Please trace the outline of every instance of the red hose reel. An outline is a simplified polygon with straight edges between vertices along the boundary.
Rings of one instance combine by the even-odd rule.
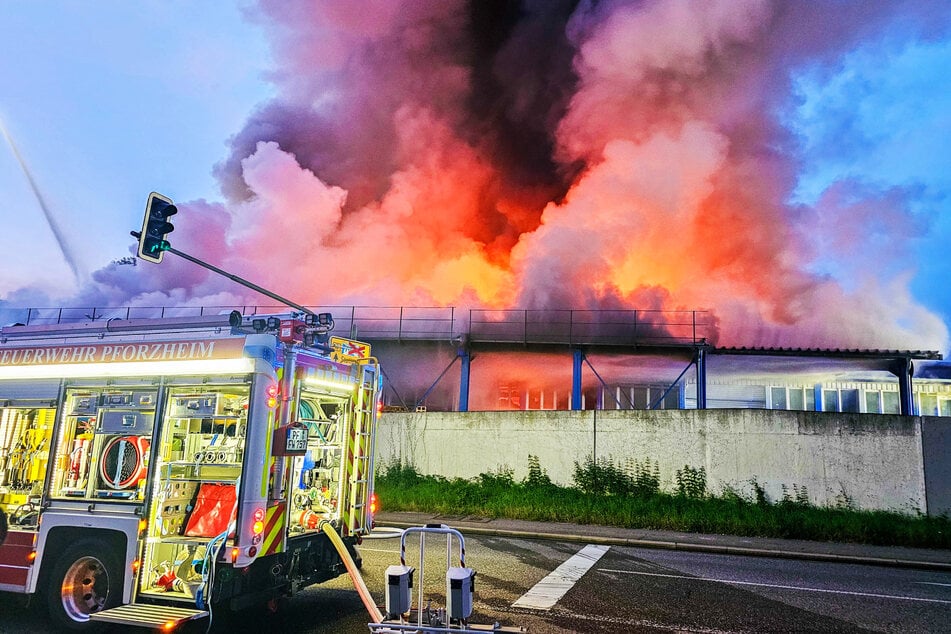
[[[150,445],[149,438],[142,436],[116,436],[111,439],[104,448],[100,462],[100,477],[102,482],[112,489],[123,490],[135,485],[146,476],[147,468],[147,457]]]

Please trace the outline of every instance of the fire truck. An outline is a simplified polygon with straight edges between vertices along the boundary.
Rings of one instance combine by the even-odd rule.
[[[83,630],[102,621],[170,630],[184,621],[206,617],[215,609],[236,609],[273,600],[337,576],[361,562],[356,547],[372,527],[374,441],[381,382],[379,367],[365,343],[329,336],[334,321],[328,313],[244,317],[236,311],[229,315],[48,325],[17,325],[0,328],[0,508],[8,515],[9,533],[0,548],[0,591],[38,595],[56,625]]]

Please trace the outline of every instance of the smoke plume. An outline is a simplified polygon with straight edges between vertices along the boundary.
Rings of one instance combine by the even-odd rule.
[[[461,307],[698,309],[712,311],[720,326],[720,345],[946,348],[947,326],[912,297],[900,245],[924,230],[908,213],[909,191],[880,192],[852,183],[836,183],[814,207],[790,202],[801,167],[798,140],[777,114],[793,105],[792,73],[804,67],[831,67],[858,43],[893,36],[926,36],[948,22],[941,2],[860,1],[828,3],[793,3],[746,0],[679,1],[457,0],[355,2],[263,0],[252,15],[273,42],[275,98],[258,108],[230,141],[230,153],[216,168],[225,201],[182,203],[174,245],[304,304],[453,305]],[[259,298],[171,258],[159,267],[130,267],[101,270],[83,299],[113,302],[194,304]],[[836,261],[832,272],[816,265]]]

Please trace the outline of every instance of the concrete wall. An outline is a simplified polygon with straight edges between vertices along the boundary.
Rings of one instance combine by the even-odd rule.
[[[947,418],[931,417],[921,417],[924,472],[929,514],[937,515],[942,514],[951,515],[951,422]]]
[[[397,460],[414,465],[421,473],[468,478],[503,467],[513,468],[517,479],[527,475],[528,455],[536,455],[553,482],[571,484],[574,464],[594,454],[622,465],[628,458],[659,463],[662,490],[675,491],[675,472],[686,465],[706,468],[709,491],[720,493],[727,487],[749,494],[753,477],[763,487],[771,501],[782,499],[784,484],[793,496],[793,486],[806,488],[811,503],[834,506],[848,497],[856,508],[893,510],[909,513],[928,511],[922,444],[922,418],[899,416],[735,409],[731,410],[453,412],[441,413],[384,413],[377,441],[378,465]],[[929,453],[929,491],[936,500],[932,513],[948,512],[951,477],[946,448],[951,442],[951,422],[933,418],[927,424],[944,449]]]

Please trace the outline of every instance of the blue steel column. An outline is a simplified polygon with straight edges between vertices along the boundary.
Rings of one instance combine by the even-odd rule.
[[[457,352],[461,362],[460,382],[459,403],[458,411],[462,412],[468,412],[468,403],[470,376],[470,354],[468,348],[459,348]]]
[[[573,349],[573,356],[572,390],[571,395],[571,410],[582,410],[582,364],[584,355],[581,349]]]
[[[696,372],[697,394],[697,409],[703,410],[707,408],[707,387],[706,383],[705,350],[703,347],[698,347],[696,353]]]

